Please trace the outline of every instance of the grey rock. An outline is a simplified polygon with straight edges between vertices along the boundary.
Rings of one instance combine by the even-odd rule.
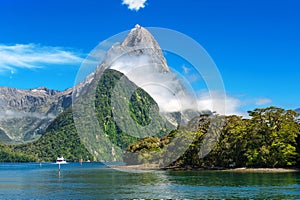
[[[160,84],[165,86],[172,90],[172,94],[169,95],[173,98],[177,93],[177,99],[187,95],[182,93],[183,87],[177,79],[175,75],[171,73],[161,49],[158,43],[149,31],[137,24],[122,42],[114,44],[107,52],[102,62],[84,81],[77,84],[77,85],[62,92],[42,87],[26,90],[22,90],[14,88],[0,87],[0,128],[2,137],[17,143],[31,141],[38,138],[46,129],[49,124],[62,112],[67,108],[72,105],[72,100],[76,101],[77,96],[84,96],[84,93],[92,90],[100,75],[105,69],[110,68],[118,70],[127,75],[124,71],[115,66],[117,61],[129,61],[132,63],[125,67],[125,72],[127,66],[127,71],[136,71],[133,75],[127,77],[132,81],[139,86],[143,85],[143,81],[150,82],[161,81]],[[185,124],[187,121],[199,113],[187,109],[182,111],[172,113],[162,112],[167,120],[176,126],[184,121]],[[131,70],[136,66],[136,61],[145,60],[145,64],[149,67],[141,71],[137,70]],[[146,91],[152,96],[151,91]],[[3,136],[5,132],[8,138]]]
[[[60,113],[65,109],[70,106],[72,102],[71,95],[72,90],[67,90],[63,92],[55,90],[51,90],[45,87],[40,87],[32,89],[24,90],[13,88],[4,87],[0,87],[0,127],[12,141],[17,142],[31,141],[36,138],[45,131],[46,128],[56,116]]]

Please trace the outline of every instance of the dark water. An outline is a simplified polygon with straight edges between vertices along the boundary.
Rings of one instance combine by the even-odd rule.
[[[46,164],[32,163],[20,164],[0,163],[0,199],[108,199],[194,199],[230,199],[234,198],[239,199],[243,198],[248,199],[300,199],[300,173],[246,173],[199,171],[153,171],[134,173],[125,172],[109,169],[100,163],[83,163],[82,167],[79,163],[72,163],[61,166],[61,173],[59,178],[58,171],[58,166],[50,163]]]

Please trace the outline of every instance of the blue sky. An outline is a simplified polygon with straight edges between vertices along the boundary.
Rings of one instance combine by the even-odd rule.
[[[0,86],[5,86],[21,88],[34,88],[42,85],[50,88],[62,90],[72,86],[82,59],[100,42],[120,32],[130,29],[137,23],[145,27],[160,27],[172,29],[188,35],[204,47],[216,64],[223,78],[227,94],[235,105],[234,109],[242,111],[256,107],[262,107],[272,105],[293,109],[300,107],[299,77],[300,73],[300,2],[296,0],[189,0],[182,1],[176,0],[139,0],[144,7],[137,11],[128,9],[127,5],[123,5],[121,0],[72,0],[0,0]]]

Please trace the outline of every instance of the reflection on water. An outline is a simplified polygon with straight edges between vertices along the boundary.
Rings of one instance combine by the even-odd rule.
[[[110,198],[125,198],[129,199],[138,198],[161,198],[165,199],[200,198],[250,198],[295,199],[300,198],[300,175],[296,173],[243,173],[200,171],[153,171],[142,173],[130,173],[109,169],[100,163],[83,163],[82,167],[79,163],[73,163],[61,166],[61,173],[59,178],[57,165],[48,164],[30,163],[32,164],[0,164],[0,199],[74,199],[95,198],[99,199]]]

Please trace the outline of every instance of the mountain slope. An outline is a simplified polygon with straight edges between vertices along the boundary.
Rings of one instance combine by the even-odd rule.
[[[138,87],[123,74],[113,69],[106,69],[100,76],[95,78],[87,90],[95,90],[95,95],[90,91],[85,93],[75,100],[76,102],[73,106],[73,112],[80,136],[87,149],[95,155],[98,160],[121,160],[123,152],[129,144],[148,135],[164,135],[170,125],[160,116],[158,106],[151,96],[142,89]],[[90,116],[95,111],[95,120]]]
[[[74,124],[71,107],[59,115],[49,126],[44,134],[40,138],[40,139],[34,142],[21,145],[14,146],[14,150],[18,152],[22,152],[26,154],[35,156],[36,160],[49,161],[55,161],[57,156],[62,156],[66,157],[68,161],[79,161],[79,159],[90,160],[94,157],[89,153],[81,142]]]
[[[97,85],[97,89],[95,97],[87,96],[78,100],[80,104],[84,104],[88,100],[92,98],[96,107],[96,114],[100,129],[93,132],[93,126],[82,127],[86,132],[78,134],[73,118],[73,113],[71,108],[67,109],[61,114],[50,124],[45,132],[38,141],[22,145],[15,146],[15,150],[27,153],[29,155],[35,155],[40,159],[46,161],[53,161],[58,155],[62,155],[70,161],[74,161],[83,158],[84,160],[89,159],[105,160],[107,161],[122,160],[122,151],[130,144],[146,134],[144,133],[138,137],[138,135],[131,135],[132,132],[138,132],[134,129],[138,123],[142,126],[148,125],[151,120],[155,125],[152,131],[158,135],[163,135],[166,131],[165,123],[159,114],[157,105],[153,99],[142,89],[138,88],[121,73],[114,70],[107,69],[103,74]],[[133,94],[131,99],[127,99],[125,103],[129,106],[130,113],[135,125],[129,126],[130,122],[124,121],[127,126],[126,131],[132,131],[131,133],[127,133],[119,127],[123,126],[115,122],[112,105],[110,98],[120,78],[126,81],[128,87],[124,87],[117,96],[118,99],[124,99],[124,95],[129,88],[137,88]],[[153,113],[150,120],[149,111],[150,107]],[[111,152],[113,147],[116,152]],[[86,109],[83,113],[89,113]]]
[[[114,44],[108,51],[99,67],[96,70],[96,72],[108,68],[120,71],[138,86],[144,89],[157,103],[159,105],[160,113],[174,125],[177,126],[181,124],[185,124],[194,117],[200,114],[195,100],[195,96],[186,89],[177,75],[170,70],[168,66],[162,50],[158,43],[148,30],[138,25],[136,25],[129,33],[122,42]]]
[[[44,133],[46,128],[55,118],[55,117],[72,104],[72,97],[83,95],[92,87],[91,82],[97,82],[97,77],[106,69],[114,69],[123,73],[133,82],[138,86],[143,88],[147,93],[151,95],[158,104],[160,108],[160,112],[164,113],[165,117],[176,126],[183,121],[187,121],[199,113],[196,113],[191,116],[184,111],[180,111],[180,115],[176,114],[177,110],[174,115],[164,109],[168,104],[170,98],[175,98],[174,101],[180,100],[181,96],[186,96],[183,92],[181,84],[170,71],[162,51],[158,43],[148,30],[138,25],[136,25],[122,42],[113,45],[108,51],[102,62],[93,73],[88,76],[85,80],[74,87],[62,92],[41,87],[27,90],[21,90],[13,88],[0,87],[0,126],[13,143],[21,143],[36,140]],[[163,86],[157,91],[157,85]],[[158,84],[150,85],[146,83],[156,83]],[[191,103],[188,105],[195,105]]]
[[[37,138],[44,132],[46,128],[57,115],[63,111],[63,110],[71,105],[71,90],[67,90],[63,92],[61,92],[54,90],[50,90],[44,87],[34,88],[36,89],[23,90],[12,88],[0,87],[0,128],[4,129],[7,136],[14,142],[19,142],[30,141]]]
[[[8,137],[4,130],[0,129],[0,141],[3,142],[7,143],[11,142],[10,138]]]
[[[180,83],[170,71],[162,52],[158,44],[150,33],[145,29],[137,25],[134,29],[132,29],[123,42],[113,45],[106,55],[102,63],[82,82],[77,85],[73,88],[61,93],[57,91],[47,92],[44,87],[42,90],[46,92],[41,92],[37,89],[28,93],[38,93],[37,99],[42,99],[32,102],[41,102],[38,104],[33,104],[27,112],[38,112],[45,113],[49,116],[56,115],[69,106],[72,94],[74,105],[73,103],[72,110],[67,110],[60,115],[55,120],[44,117],[33,122],[27,115],[22,124],[22,128],[26,127],[29,131],[32,124],[36,127],[43,127],[49,124],[47,130],[37,142],[19,146],[15,148],[36,155],[42,160],[53,159],[59,154],[62,154],[69,159],[74,160],[78,159],[82,155],[90,157],[91,155],[84,153],[83,146],[99,160],[121,160],[123,151],[128,145],[137,140],[149,136],[159,136],[163,135],[171,129],[175,129],[165,119],[161,117],[160,109],[151,94],[147,91],[137,87],[145,83],[140,81],[156,82],[157,79],[162,80],[157,84],[167,87],[161,87],[158,94],[168,94],[174,98],[174,93],[180,93],[182,88]],[[168,120],[173,121],[176,127],[182,119],[182,112],[178,115],[169,115]],[[21,140],[30,139],[32,131],[38,131],[38,128],[33,128],[30,132],[12,138]],[[20,111],[23,112],[24,106],[20,106]],[[158,102],[160,106],[168,103],[164,103]],[[23,134],[20,128],[17,130]],[[129,64],[122,61],[129,61]],[[133,72],[138,72],[131,76]],[[171,92],[167,89],[172,88]],[[160,91],[167,88],[166,91]],[[12,127],[12,121],[9,126]],[[146,65],[146,69],[142,67]]]
[[[110,50],[107,53],[104,59],[104,63],[112,63],[113,66],[117,57],[117,62],[121,60],[125,57],[131,59],[135,59],[143,57],[144,58],[148,58],[145,64],[151,64],[151,68],[155,68],[159,72],[170,72],[167,62],[159,45],[155,39],[150,32],[146,29],[137,24],[129,33],[124,40],[120,43],[114,44]],[[126,66],[127,69],[124,69],[124,66],[120,66],[125,70],[132,70],[133,66]],[[134,63],[136,65],[139,63]],[[120,71],[124,73],[121,69]],[[111,67],[114,68],[114,66]]]

